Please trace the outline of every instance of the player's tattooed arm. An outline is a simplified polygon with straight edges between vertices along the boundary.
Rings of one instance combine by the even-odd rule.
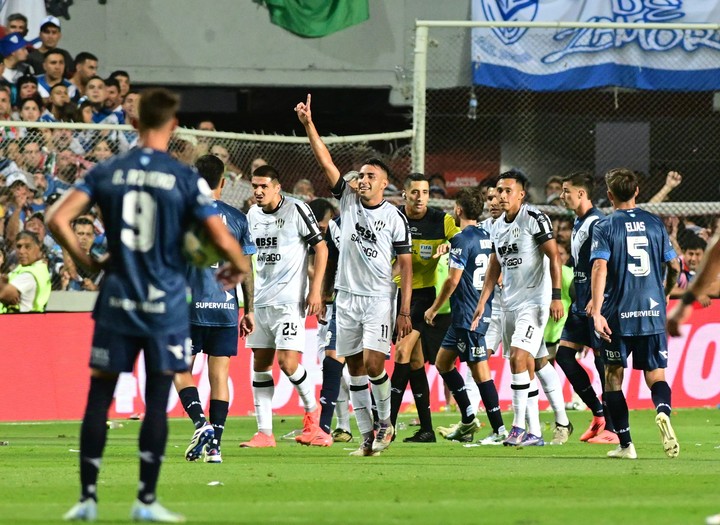
[[[664,287],[664,291],[666,298],[666,303],[674,287],[681,270],[679,262],[677,258],[674,258],[666,263],[667,272],[666,275],[666,279]]]

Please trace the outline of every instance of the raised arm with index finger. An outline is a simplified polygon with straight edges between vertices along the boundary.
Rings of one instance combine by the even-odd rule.
[[[331,188],[336,186],[340,178],[340,172],[334,164],[329,151],[323,142],[316,129],[312,120],[311,109],[311,95],[308,93],[306,103],[301,102],[296,105],[295,110],[299,120],[305,128],[312,149],[317,161],[323,169],[326,178]]]

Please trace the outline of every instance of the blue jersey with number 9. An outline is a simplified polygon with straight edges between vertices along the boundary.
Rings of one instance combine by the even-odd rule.
[[[467,226],[450,240],[450,251],[449,268],[464,270],[461,278],[450,299],[452,318],[452,325],[456,328],[469,330],[475,310],[477,306],[488,266],[490,256],[493,252],[493,244],[487,231],[478,226]],[[475,331],[485,335],[490,321],[492,306],[492,294],[486,304],[485,310]]]
[[[186,262],[181,250],[183,233],[193,221],[202,221],[217,212],[209,187],[194,169],[178,162],[165,152],[137,148],[95,166],[75,188],[87,193],[93,203],[98,205],[106,228],[107,244],[110,257],[93,316],[97,324],[118,332],[137,336],[167,333],[189,325],[189,307],[187,303]]]
[[[613,331],[623,336],[635,336],[659,334],[665,332],[666,308],[664,289],[664,273],[663,264],[677,257],[661,219],[655,215],[640,209],[621,209],[598,221],[593,232],[590,260],[603,259],[607,261],[607,275],[602,313]]]

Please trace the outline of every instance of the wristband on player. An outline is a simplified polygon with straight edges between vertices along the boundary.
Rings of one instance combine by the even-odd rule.
[[[400,316],[407,317],[411,317],[411,314],[409,313],[400,312],[398,315]]]
[[[561,300],[561,289],[559,288],[552,288],[552,294],[551,299],[554,300]]]
[[[697,299],[695,295],[691,292],[690,291],[686,291],[681,297],[681,303],[684,305],[690,305],[694,303]]]

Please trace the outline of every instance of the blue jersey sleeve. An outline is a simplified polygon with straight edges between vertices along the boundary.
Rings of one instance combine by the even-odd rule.
[[[244,255],[251,255],[257,253],[257,249],[250,235],[248,223],[247,219],[243,213],[240,223],[241,237],[238,239],[243,249]]]
[[[468,259],[468,250],[464,239],[461,235],[457,235],[450,239],[450,245],[449,268],[464,270],[467,265]]]
[[[188,168],[188,177],[192,177],[197,182],[190,184],[190,188],[188,193],[189,205],[195,219],[202,222],[208,218],[219,213],[218,208],[212,196],[212,192],[207,182],[198,176],[196,170]]]
[[[83,178],[83,179],[74,184],[74,188],[85,193],[90,197],[91,201],[95,202],[97,193],[97,187],[98,181],[103,172],[103,166],[102,164],[94,166]]]
[[[666,229],[663,226],[662,231],[663,253],[663,262],[668,262],[678,257],[673,247]]]
[[[596,224],[592,232],[592,241],[590,257],[590,261],[597,259],[609,260],[611,255],[609,233],[609,220],[603,219],[595,222]]]

